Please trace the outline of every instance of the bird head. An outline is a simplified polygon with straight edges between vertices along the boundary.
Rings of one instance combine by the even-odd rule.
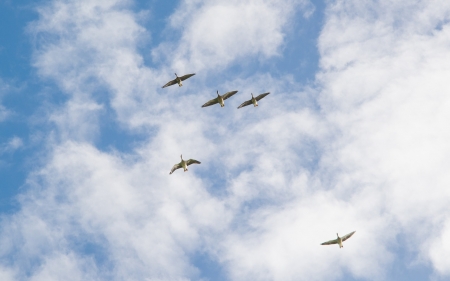
[[[253,94],[251,92],[252,97],[253,99]]]
[[[176,77],[178,77],[176,73],[175,72]]]
[[[338,239],[339,237],[338,232],[337,234]]]
[[[217,91],[217,95],[220,96],[218,90]]]
[[[180,156],[181,160],[182,158],[182,153]]]

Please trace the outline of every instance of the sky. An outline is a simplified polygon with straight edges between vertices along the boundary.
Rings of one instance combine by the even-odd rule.
[[[183,1],[131,0],[0,0],[0,280],[150,280],[154,281],[297,280],[448,280],[450,276],[450,137],[450,85],[450,2],[445,0],[187,0]],[[200,107],[217,94],[234,90],[239,91],[222,106]],[[168,174],[182,153],[184,159],[198,159],[202,164]],[[341,250],[337,245],[323,246],[319,244],[356,230]],[[174,75],[197,74],[178,86],[162,88]],[[254,107],[236,108],[243,102],[263,92],[271,92]]]

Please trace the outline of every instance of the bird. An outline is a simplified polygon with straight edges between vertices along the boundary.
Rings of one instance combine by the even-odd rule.
[[[217,97],[205,103],[202,107],[205,107],[213,105],[217,103],[219,103],[221,107],[223,107],[225,106],[224,101],[225,100],[229,98],[238,92],[239,91],[232,91],[228,92],[221,96],[217,90]]]
[[[249,105],[252,104],[256,107],[258,106],[258,101],[260,100],[269,94],[271,93],[269,92],[258,95],[255,99],[255,96],[254,98],[252,93],[252,98],[250,100],[246,101],[239,106],[238,109]]]
[[[183,81],[195,75],[195,73],[191,74],[187,74],[183,76],[180,77],[175,73],[176,78],[175,79],[170,81],[163,86],[162,88],[164,88],[178,83],[179,87],[182,87],[182,81]]]
[[[350,238],[356,231],[354,231],[352,232],[341,237],[340,238],[337,232],[337,239],[331,240],[323,243],[320,245],[325,245],[338,244],[341,249],[343,246],[343,242]]]
[[[187,166],[191,165],[192,164],[200,164],[202,163],[194,159],[190,159],[186,161],[184,159],[183,161],[182,155],[180,155],[181,159],[181,162],[177,164],[174,165],[171,170],[169,174],[171,174],[176,170],[180,168],[183,168],[185,173],[187,170],[188,172]]]

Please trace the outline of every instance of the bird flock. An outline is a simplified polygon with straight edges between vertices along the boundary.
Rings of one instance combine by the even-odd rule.
[[[213,98],[201,106],[206,107],[219,103],[221,107],[225,107],[225,100],[235,95],[239,91],[231,91],[226,93],[222,95],[219,94],[219,91],[217,91],[217,97]],[[183,168],[185,173],[188,170],[187,166],[194,164],[201,164],[201,162],[195,159],[183,160],[182,155],[181,156],[181,162],[174,165],[171,170],[169,174],[172,174],[175,170]],[[162,88],[165,88],[177,84],[182,88],[182,81],[183,81],[195,75],[195,73],[189,74],[184,75],[180,77],[175,73],[176,78],[166,83]],[[252,93],[252,98],[242,103],[237,109],[253,104],[256,108],[258,105],[258,101],[271,93],[267,92],[268,93],[261,94],[255,98]]]
[[[220,104],[221,108],[225,106],[225,100],[226,100],[236,94],[239,91],[233,90],[235,91],[229,91],[222,95],[219,94],[219,91],[217,91],[217,97],[213,98],[201,106],[206,107],[216,104]],[[201,162],[194,159],[184,160],[180,154],[181,161],[173,166],[169,174],[171,174],[176,170],[182,168],[184,169],[184,172],[188,171],[188,166],[192,164],[201,164]],[[350,238],[356,231],[354,231],[341,237],[340,238],[337,232],[337,238],[323,243],[320,245],[325,245],[338,244],[340,248],[343,248],[343,242]],[[195,73],[189,74],[184,75],[180,77],[175,73],[176,78],[166,83],[162,88],[165,88],[177,84],[181,87],[183,86],[182,81],[183,81],[195,75]],[[251,99],[244,102],[237,109],[253,104],[255,108],[258,106],[258,102],[265,97],[271,93],[269,92],[258,95],[257,97],[253,97],[253,93],[251,93]]]

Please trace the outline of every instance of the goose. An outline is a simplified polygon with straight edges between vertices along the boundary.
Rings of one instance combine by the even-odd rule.
[[[180,155],[181,159],[181,162],[177,164],[174,165],[171,170],[169,174],[171,174],[176,170],[180,168],[183,168],[185,173],[187,170],[188,172],[187,166],[191,165],[192,164],[200,164],[202,163],[194,159],[190,159],[186,161],[184,159],[183,161],[182,155]]]
[[[252,104],[256,107],[258,106],[258,101],[260,100],[269,94],[271,93],[269,92],[258,95],[255,99],[255,96],[254,98],[252,93],[252,98],[250,100],[246,101],[239,106],[238,109],[249,105]]]
[[[213,105],[217,103],[219,103],[221,107],[223,107],[225,106],[224,101],[225,100],[229,98],[238,92],[239,91],[232,91],[228,92],[221,96],[217,90],[217,97],[205,103],[202,107],[205,107]]]
[[[164,88],[178,83],[179,87],[182,87],[182,81],[183,81],[195,75],[195,73],[191,74],[187,74],[183,76],[179,77],[178,77],[176,73],[175,74],[176,78],[175,79],[170,81],[163,86],[162,88]]]
[[[337,239],[331,240],[323,243],[320,245],[325,245],[338,244],[341,249],[343,246],[343,242],[350,238],[356,231],[354,231],[352,232],[341,237],[340,238],[337,232]]]

